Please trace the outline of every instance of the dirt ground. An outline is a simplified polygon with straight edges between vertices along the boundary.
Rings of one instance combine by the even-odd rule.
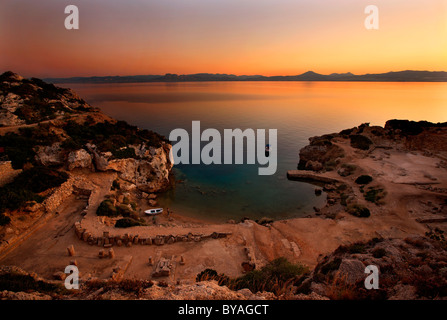
[[[321,256],[330,253],[340,245],[378,237],[402,238],[415,234],[422,235],[427,231],[436,227],[446,230],[446,223],[440,221],[447,216],[446,194],[447,186],[447,170],[439,165],[441,160],[437,156],[428,157],[421,153],[406,153],[394,150],[377,149],[370,153],[354,150],[345,142],[341,141],[337,144],[344,149],[346,154],[344,162],[354,164],[359,168],[355,176],[341,177],[335,172],[327,172],[325,176],[337,179],[351,186],[357,200],[367,205],[371,212],[370,218],[357,218],[344,212],[342,206],[336,219],[327,219],[323,217],[299,218],[274,222],[266,227],[250,221],[234,224],[230,223],[215,225],[182,217],[180,213],[173,214],[168,218],[165,213],[158,218],[158,226],[138,227],[117,230],[95,215],[97,206],[107,192],[113,177],[97,176],[93,175],[88,177],[99,188],[85,218],[80,213],[86,205],[86,199],[80,199],[73,195],[59,208],[59,214],[55,216],[13,250],[2,257],[0,265],[15,265],[49,279],[55,272],[64,270],[71,260],[76,259],[82,278],[109,278],[117,265],[125,271],[125,278],[150,279],[159,258],[170,258],[173,264],[168,281],[193,282],[197,274],[209,267],[232,277],[243,275],[242,262],[247,261],[246,247],[251,252],[257,268],[275,258],[283,256],[294,262],[314,267]],[[200,242],[180,242],[158,246],[154,245],[114,246],[115,258],[99,259],[98,254],[101,247],[89,245],[75,237],[74,222],[82,220],[83,225],[102,235],[103,230],[115,234],[134,233],[150,236],[172,234],[186,234],[191,231],[205,234],[213,231],[232,233],[228,237],[220,239],[207,239]],[[377,185],[384,187],[387,193],[384,204],[366,203],[354,179],[360,174],[370,174]],[[73,244],[77,255],[70,257],[67,253],[67,248]],[[155,264],[149,266],[149,256]],[[180,265],[182,255],[185,263]]]

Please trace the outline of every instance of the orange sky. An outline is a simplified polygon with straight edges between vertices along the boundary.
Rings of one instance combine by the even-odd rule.
[[[281,75],[299,74],[309,70],[321,73],[352,72],[357,74],[406,70],[447,70],[447,0],[304,0],[127,0],[75,0],[68,2],[78,6],[80,11],[80,30],[68,30],[64,29],[64,8],[68,4],[57,0],[2,0],[0,6],[0,71],[11,70],[26,76],[46,77],[124,75],[177,73],[182,74],[203,72],[216,73]],[[364,8],[370,4],[376,4],[380,11],[380,30],[366,30]]]

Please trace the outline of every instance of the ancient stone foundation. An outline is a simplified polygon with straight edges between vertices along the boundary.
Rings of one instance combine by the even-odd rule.
[[[123,246],[130,247],[133,245],[155,245],[159,246],[179,242],[200,242],[207,239],[214,239],[225,238],[232,233],[224,233],[214,232],[210,234],[195,234],[191,233],[180,235],[158,235],[151,237],[145,237],[138,235],[127,234],[121,235],[113,235],[108,231],[104,231],[102,236],[96,237],[90,232],[81,226],[81,222],[75,222],[75,231],[77,238],[91,245],[95,245],[106,248],[110,248],[115,245],[118,246]]]

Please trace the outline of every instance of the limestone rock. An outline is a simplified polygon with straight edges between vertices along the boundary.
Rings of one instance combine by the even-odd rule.
[[[49,146],[38,146],[35,158],[38,163],[44,166],[62,166],[65,162],[63,151],[61,147],[61,143],[57,142]]]
[[[91,168],[92,166],[92,157],[87,151],[83,149],[78,149],[80,150],[73,151],[69,153],[67,161],[68,169],[68,170],[72,170],[75,168]]]
[[[342,277],[346,277],[346,281],[349,283],[356,283],[357,281],[365,279],[365,266],[361,261],[353,259],[343,259],[340,265],[339,269],[339,273]]]

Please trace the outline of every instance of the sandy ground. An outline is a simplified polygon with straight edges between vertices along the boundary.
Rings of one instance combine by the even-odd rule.
[[[72,195],[61,207],[59,213],[16,248],[1,258],[0,265],[15,265],[51,279],[54,272],[62,270],[75,258],[82,275],[85,279],[92,277],[109,278],[117,265],[126,270],[125,277],[129,278],[150,279],[155,267],[148,264],[149,256],[156,262],[162,257],[172,259],[173,267],[169,281],[193,282],[198,273],[209,267],[232,277],[243,275],[241,263],[247,261],[246,248],[253,252],[257,268],[277,257],[287,257],[290,261],[307,265],[312,268],[316,265],[320,256],[330,253],[340,245],[378,237],[402,238],[414,234],[422,234],[434,227],[446,229],[444,222],[433,222],[421,223],[416,220],[447,218],[445,200],[447,196],[447,170],[439,165],[440,158],[425,156],[421,153],[406,153],[394,150],[377,149],[370,153],[352,149],[347,142],[341,140],[337,144],[345,150],[346,156],[342,161],[357,165],[359,169],[354,176],[340,177],[335,171],[323,174],[352,186],[354,194],[360,203],[366,204],[371,211],[370,218],[358,218],[345,213],[342,206],[331,209],[340,211],[336,219],[328,219],[323,216],[276,221],[269,226],[261,226],[252,221],[235,224],[212,224],[183,217],[179,213],[159,216],[157,226],[116,229],[95,215],[98,204],[108,192],[113,176],[93,174],[88,177],[97,187],[93,202],[86,217],[80,215],[87,202]],[[227,232],[232,234],[226,238],[204,240],[200,242],[181,242],[163,246],[149,245],[135,245],[131,247],[113,247],[116,255],[113,259],[98,259],[99,247],[89,245],[76,237],[72,224],[82,220],[82,224],[100,235],[104,231],[109,231],[113,234],[136,233],[146,236],[195,233]],[[354,180],[360,174],[370,174],[374,179],[374,184],[384,187],[387,192],[384,204],[378,205],[366,202]],[[66,248],[73,244],[76,252],[75,257],[68,256]],[[184,266],[179,263],[181,255],[185,260]]]

